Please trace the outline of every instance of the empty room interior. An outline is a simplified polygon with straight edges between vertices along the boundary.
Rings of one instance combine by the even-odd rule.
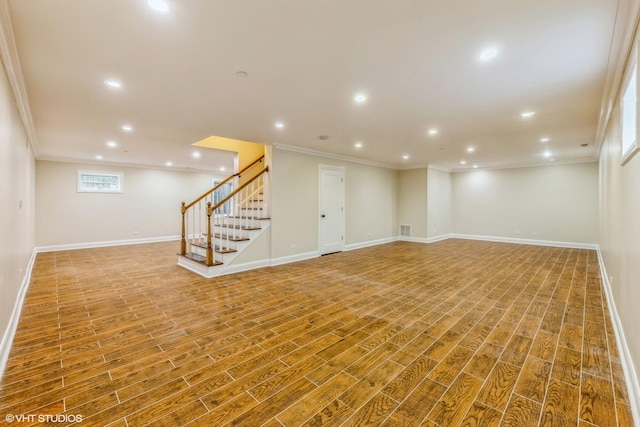
[[[640,426],[640,178],[638,84],[640,0],[485,0],[222,1],[218,0],[0,0],[0,425],[195,426]]]

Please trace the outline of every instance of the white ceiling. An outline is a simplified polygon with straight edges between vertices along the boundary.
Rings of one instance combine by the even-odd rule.
[[[596,159],[596,132],[618,0],[321,0],[167,0],[169,12],[153,11],[144,0],[11,0],[10,5],[15,36],[34,125],[39,158],[95,161],[97,153],[107,162],[160,166],[171,160],[175,166],[212,170],[233,164],[231,155],[211,151],[194,160],[190,144],[211,135],[313,150],[401,168],[435,165],[451,169],[510,166],[549,163],[542,153],[547,150],[556,162]],[[482,63],[478,57],[487,46],[498,47],[497,58]],[[122,89],[109,89],[103,81],[114,78],[122,82]],[[365,92],[368,101],[358,105],[352,97]],[[519,117],[524,110],[537,112],[530,120]],[[123,123],[135,127],[131,133],[121,131]],[[108,140],[118,141],[115,150],[105,145]],[[440,131],[433,137],[426,132],[433,126]],[[276,120],[285,123],[283,130],[274,128]],[[545,144],[539,141],[544,135],[551,139]],[[363,148],[353,147],[360,140]]]

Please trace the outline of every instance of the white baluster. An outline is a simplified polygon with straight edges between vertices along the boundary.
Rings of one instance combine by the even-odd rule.
[[[189,210],[188,208],[185,212],[185,231],[186,249],[186,253],[192,252],[191,251],[191,244],[190,235],[189,230],[190,232],[189,225]]]

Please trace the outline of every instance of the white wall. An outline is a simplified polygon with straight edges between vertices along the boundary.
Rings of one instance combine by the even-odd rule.
[[[35,171],[34,159],[27,141],[26,134],[5,71],[4,66],[0,63],[0,270],[0,375],[9,350],[9,335],[11,327],[11,317],[27,272],[34,244],[34,177]]]
[[[396,212],[396,171],[390,169],[312,155],[274,147],[272,151],[271,194],[272,217],[271,226],[271,255],[274,259],[299,256],[318,252],[318,165],[340,166],[345,168],[345,245],[359,244],[382,239],[389,239],[395,236]]]
[[[446,236],[452,232],[452,182],[451,173],[431,167],[428,168],[427,189],[427,216],[428,238],[435,238],[439,236]]]
[[[621,153],[620,108],[616,108],[613,112],[600,154],[600,232],[599,239],[601,254],[622,329],[625,336],[631,360],[628,364],[633,366],[636,374],[635,385],[637,391],[639,380],[637,376],[640,372],[640,335],[638,331],[640,324],[640,311],[637,306],[640,301],[640,153],[636,153],[634,157],[624,165],[620,164]],[[636,407],[640,409],[640,396],[636,394]]]
[[[36,195],[38,208],[36,215],[36,243],[37,247],[76,244],[86,244],[124,240],[157,238],[179,236],[181,231],[181,201],[190,202],[211,187],[214,174],[182,172],[168,169],[164,170],[46,161],[37,161],[36,182]],[[78,169],[96,171],[124,172],[124,193],[77,193],[77,173]]]
[[[596,244],[598,240],[598,167],[596,162],[496,170],[477,170],[452,174],[453,219],[452,229],[455,234],[525,239],[584,244]]]
[[[397,187],[398,225],[395,230],[396,235],[400,234],[400,225],[411,225],[411,237],[421,239],[428,237],[428,226],[427,222],[428,208],[428,175],[426,167],[417,169],[399,170],[397,173]]]

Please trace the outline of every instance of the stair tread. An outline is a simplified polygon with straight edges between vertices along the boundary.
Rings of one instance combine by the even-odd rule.
[[[207,264],[205,263],[206,259],[205,257],[194,253],[187,253],[184,257],[198,263],[202,264],[206,266]],[[215,260],[212,266],[221,265],[224,263]]]
[[[214,248],[215,252],[224,254],[225,253],[232,253],[237,252],[237,250],[232,248],[224,247],[222,247],[218,245],[217,244]],[[206,243],[202,244],[198,243],[191,243],[192,246],[195,246],[206,250],[207,246]]]
[[[227,236],[222,234],[216,233],[215,236],[217,238],[236,242],[245,241],[249,241],[250,239],[246,237],[229,237],[227,240]]]
[[[250,227],[238,225],[233,226],[235,225],[223,224],[225,225],[215,225],[218,227],[224,228],[228,228],[242,230],[250,231],[255,230],[259,230],[262,228],[260,227]]]
[[[227,218],[233,218],[251,220],[270,220],[270,217],[266,217],[248,216],[230,216]]]

